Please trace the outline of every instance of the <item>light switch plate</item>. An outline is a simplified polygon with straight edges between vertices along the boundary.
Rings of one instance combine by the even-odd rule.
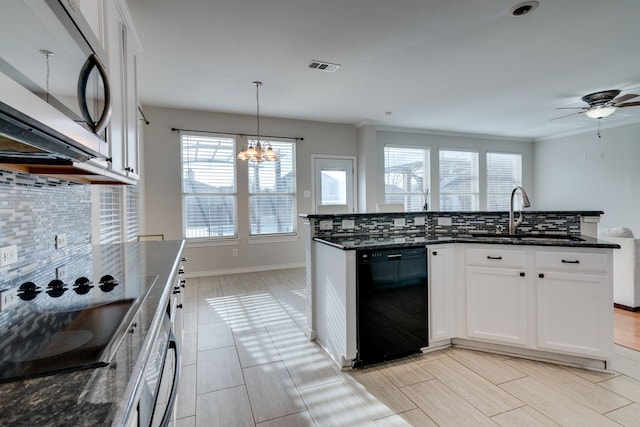
[[[60,249],[66,247],[67,245],[67,238],[66,234],[57,234],[55,240],[55,247],[56,249]]]
[[[394,227],[404,227],[405,225],[405,218],[394,218]]]
[[[415,225],[418,226],[424,226],[425,224],[426,218],[424,217],[415,217],[414,222]]]
[[[333,221],[331,220],[321,220],[319,226],[320,224],[320,230],[332,230],[333,228]]]
[[[344,219],[346,220],[342,220],[342,225],[341,223],[342,229],[351,229],[355,228],[355,225],[354,220],[348,220]]]
[[[11,246],[7,246],[0,249],[0,267],[8,266],[18,261],[17,246],[12,244]]]
[[[452,218],[450,217],[438,217],[437,220],[437,224],[440,226],[451,226],[452,224]]]

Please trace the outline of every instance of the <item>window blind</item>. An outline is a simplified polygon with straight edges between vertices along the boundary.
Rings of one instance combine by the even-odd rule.
[[[281,141],[268,141],[272,148],[277,154],[280,160],[275,162],[265,161],[258,163],[248,162],[249,206],[250,235],[257,235],[287,233],[295,232],[295,201],[296,195],[295,144]]]
[[[477,152],[452,150],[440,150],[439,154],[440,172],[439,178],[440,192],[440,210],[445,211],[471,211],[479,209],[479,169],[478,162],[479,156]]]
[[[509,210],[510,198],[511,191],[517,186],[522,185],[522,154],[488,152],[487,155],[487,210],[504,211]],[[521,198],[517,198],[516,202],[521,204]]]
[[[184,216],[185,238],[193,238],[228,237],[237,235],[236,204],[236,171],[235,138],[214,136],[185,134],[181,136],[182,146],[182,167],[184,206]]]
[[[425,203],[431,204],[427,192],[430,186],[430,150],[423,148],[412,148],[392,146],[384,146],[384,153],[385,203],[403,203],[405,211],[418,211],[423,210]]]

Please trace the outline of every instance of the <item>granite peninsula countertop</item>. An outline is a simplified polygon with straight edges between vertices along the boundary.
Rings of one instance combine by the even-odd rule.
[[[136,339],[124,339],[108,366],[21,380],[0,384],[0,426],[74,426],[121,425],[124,421],[123,416],[133,404],[139,388],[139,376],[145,364],[150,347],[157,334],[162,316],[170,297],[170,290],[183,253],[184,241],[171,241],[131,243],[94,246],[101,254],[107,251],[110,258],[120,259],[123,265],[122,282],[139,280],[141,287],[147,286],[145,298],[136,315],[137,328],[142,331]]]
[[[376,250],[418,247],[437,244],[454,243],[492,244],[554,246],[584,248],[621,248],[618,244],[584,235],[571,235],[551,233],[523,234],[514,235],[481,233],[475,234],[438,234],[434,233],[416,234],[389,233],[380,235],[337,235],[316,237],[312,240],[344,250]]]

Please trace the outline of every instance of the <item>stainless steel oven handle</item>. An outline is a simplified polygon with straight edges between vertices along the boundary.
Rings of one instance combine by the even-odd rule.
[[[84,63],[79,76],[78,85],[78,100],[81,112],[88,126],[92,129],[95,134],[101,133],[108,123],[111,115],[111,96],[110,85],[106,69],[96,54],[91,54]],[[104,85],[104,108],[100,117],[96,123],[88,110],[86,96],[87,87],[90,74],[94,67],[98,70]]]
[[[177,397],[179,381],[179,372],[181,364],[181,356],[179,347],[175,335],[171,332],[169,339],[168,349],[173,349],[175,353],[174,368],[174,375],[171,388],[170,396],[160,424],[161,427],[167,427],[170,423],[172,411],[174,405]]]

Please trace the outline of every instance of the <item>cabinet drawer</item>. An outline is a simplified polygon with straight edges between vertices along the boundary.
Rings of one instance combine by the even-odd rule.
[[[505,249],[504,246],[494,246],[496,247],[478,248],[467,248],[465,252],[466,262],[467,265],[489,266],[504,267],[525,267],[525,251],[521,250],[515,250]]]
[[[606,273],[608,270],[608,258],[606,254],[596,253],[570,252],[556,252],[538,251],[536,254],[536,269],[546,269],[559,271],[580,272]]]

